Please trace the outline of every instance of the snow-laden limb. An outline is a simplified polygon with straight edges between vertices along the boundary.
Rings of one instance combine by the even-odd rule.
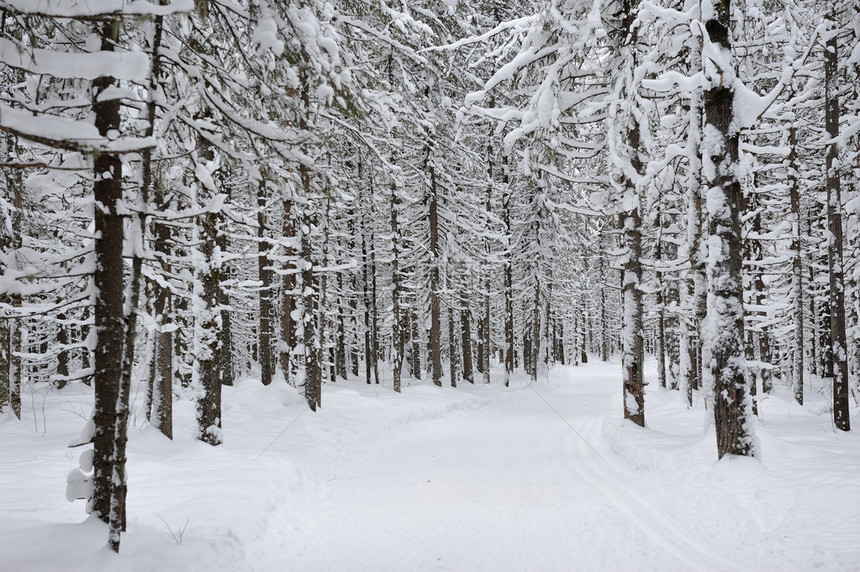
[[[118,137],[114,139],[102,137],[95,125],[87,122],[51,115],[35,115],[0,104],[0,130],[46,146],[72,151],[88,153],[98,152],[103,153],[125,153],[136,152],[156,146],[155,137]]]
[[[149,75],[149,57],[142,52],[116,52],[100,51],[92,53],[69,53],[35,48],[17,43],[6,38],[0,38],[0,62],[32,74],[47,75],[63,79],[83,79],[90,80],[100,77],[112,77],[123,80],[143,80]]]
[[[95,18],[109,16],[129,16],[168,15],[179,12],[187,12],[194,9],[194,0],[174,0],[165,6],[146,0],[0,0],[0,9],[8,12],[56,18]]]
[[[516,32],[527,32],[534,21],[538,18],[538,14],[532,14],[526,16],[502,22],[493,28],[481,34],[464,38],[446,45],[436,46],[431,46],[418,50],[419,53],[423,52],[436,51],[453,50],[458,49],[464,46],[476,44],[483,44],[500,33],[509,30]]]

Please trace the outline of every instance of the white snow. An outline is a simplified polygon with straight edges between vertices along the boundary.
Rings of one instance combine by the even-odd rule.
[[[79,432],[91,404],[91,389],[76,383],[59,392],[41,384],[25,388],[23,421],[0,417],[0,569],[24,571],[227,571],[478,570],[511,571],[623,570],[830,571],[855,569],[860,561],[860,434],[834,432],[827,404],[827,385],[816,379],[807,388],[807,407],[792,403],[789,388],[778,384],[775,394],[761,397],[756,433],[761,442],[761,459],[728,458],[716,462],[715,438],[698,394],[695,407],[686,409],[683,395],[657,387],[653,362],[647,372],[646,430],[622,420],[621,367],[616,362],[555,369],[534,385],[514,375],[511,388],[482,384],[451,389],[422,384],[404,385],[403,394],[358,380],[326,385],[321,412],[310,413],[294,389],[279,383],[265,388],[252,378],[224,388],[223,445],[214,448],[194,440],[194,404],[185,397],[176,403],[176,440],[171,442],[146,425],[139,409],[143,394],[134,395],[129,446],[129,520],[119,556],[106,549],[107,527],[85,516],[83,503],[64,500],[66,474],[75,469],[75,492],[87,492],[77,467],[81,450],[65,446]]]
[[[3,5],[15,11],[25,13],[38,14],[54,17],[80,17],[115,14],[132,15],[166,15],[178,12],[194,10],[194,0],[174,0],[167,5],[163,5],[144,0],[4,0]]]
[[[143,80],[149,75],[149,57],[142,52],[115,52],[101,51],[93,53],[66,53],[23,46],[5,38],[0,38],[0,61],[10,66],[22,69],[30,73],[50,75],[59,78],[77,78],[91,80],[100,77],[112,76],[118,79],[133,80]]]

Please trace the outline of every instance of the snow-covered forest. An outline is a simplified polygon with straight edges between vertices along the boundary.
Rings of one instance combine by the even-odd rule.
[[[310,569],[572,569],[770,569],[846,569],[857,564],[856,515],[860,507],[860,443],[849,430],[860,400],[860,10],[856,0],[416,0],[0,0],[0,443],[9,454],[0,467],[0,549],[22,571],[60,568],[64,555],[87,553],[79,569]],[[417,446],[487,479],[466,527],[411,553],[415,534],[391,529],[410,495],[423,495],[413,527],[446,523],[444,507],[467,497],[452,476],[413,454]],[[556,492],[570,479],[609,498],[613,514],[584,493],[551,502],[560,512],[539,525],[544,496],[501,487],[507,472],[520,485],[546,478]],[[602,514],[594,528],[620,537],[553,552],[541,526],[588,528],[567,513],[585,507]],[[185,526],[238,515],[237,533],[214,526],[184,546]],[[398,538],[402,549],[374,559],[385,538],[345,536],[347,524]],[[730,523],[768,550],[731,555]],[[491,528],[497,544],[478,533],[501,522],[509,511],[532,522],[530,531]],[[570,565],[588,546],[625,555]],[[749,486],[744,495],[713,499],[678,517],[711,492]],[[521,459],[490,463],[489,451],[508,442]],[[119,553],[121,539],[130,538],[132,559],[106,553],[90,558],[105,543]],[[221,499],[188,493],[187,511],[169,479]],[[33,529],[56,546],[48,555],[21,531]],[[516,557],[498,549],[512,538],[531,541]],[[834,494],[785,482],[806,474]],[[319,484],[356,470],[350,489]],[[319,534],[351,540],[327,553]],[[800,507],[802,519],[787,518],[782,502]],[[841,525],[813,517],[823,505]],[[65,529],[71,510],[87,523]],[[638,552],[626,540],[658,548]]]

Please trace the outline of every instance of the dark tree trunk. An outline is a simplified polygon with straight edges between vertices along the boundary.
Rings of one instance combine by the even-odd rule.
[[[413,308],[410,314],[410,319],[409,330],[411,338],[411,373],[413,378],[417,380],[421,380],[421,349],[419,323],[419,313]]]
[[[392,319],[392,342],[393,390],[399,393],[401,389],[401,380],[404,357],[405,330],[403,322],[404,310],[401,305],[402,299],[402,277],[400,271],[400,234],[398,218],[399,212],[399,199],[396,188],[392,187],[390,210],[390,222],[392,234]]]
[[[272,342],[274,335],[274,329],[272,321],[273,308],[272,297],[274,290],[274,272],[272,271],[269,253],[271,246],[267,232],[267,222],[266,218],[267,206],[267,189],[265,179],[258,182],[257,197],[258,212],[257,210],[258,268],[258,274],[261,284],[259,292],[259,323],[258,330],[259,358],[261,377],[261,383],[266,386],[271,385],[274,367],[272,353]]]
[[[429,246],[431,259],[430,264],[430,290],[429,294],[430,302],[431,325],[429,335],[429,357],[432,379],[434,385],[441,387],[442,383],[441,346],[440,271],[439,266],[441,261],[439,245],[438,222],[438,199],[435,169],[430,167],[430,190],[428,210],[429,214],[429,220],[430,242]]]
[[[281,331],[280,364],[284,380],[289,384],[294,383],[295,369],[295,361],[292,356],[296,343],[296,326],[293,313],[296,309],[295,297],[296,271],[296,266],[292,260],[295,255],[295,249],[292,241],[296,238],[292,212],[293,204],[292,200],[284,199],[282,206],[282,234],[286,244],[284,248],[285,266],[282,279],[280,327]]]
[[[362,270],[363,316],[363,325],[365,378],[368,385],[372,383],[372,375],[373,365],[376,360],[376,353],[372,343],[371,319],[372,313],[372,303],[371,299],[372,293],[370,286],[371,282],[371,275],[373,272],[368,245],[370,241],[370,237],[367,232],[367,228],[363,213],[361,222],[362,232],[361,244],[363,261]],[[370,249],[374,246],[371,244]]]
[[[449,366],[450,370],[449,372],[450,382],[452,387],[457,387],[459,361],[458,350],[457,352],[455,314],[453,307],[449,306],[448,310]]]
[[[124,478],[125,440],[116,441],[117,422],[128,407],[128,392],[122,390],[123,343],[126,331],[123,305],[124,283],[122,251],[124,242],[123,219],[117,210],[122,197],[122,164],[118,155],[98,154],[94,159],[95,241],[96,268],[94,272],[95,300],[95,323],[97,335],[95,350],[94,463],[92,511],[103,521],[110,524],[112,504],[118,501],[124,504],[124,498],[113,499],[114,494],[124,490],[124,479],[116,480],[118,472]],[[102,101],[97,100],[99,94],[116,86],[116,79],[102,76],[93,81],[95,125],[103,137],[111,130],[120,131],[120,100],[112,98]],[[107,22],[101,29],[101,50],[112,51],[119,38],[119,22]],[[110,543],[113,550],[118,550],[120,540],[111,535]]]
[[[510,379],[514,369],[514,348],[515,344],[513,286],[513,267],[512,254],[510,250],[512,229],[511,224],[511,204],[512,195],[508,185],[507,158],[505,158],[504,183],[506,190],[502,203],[502,214],[505,227],[505,237],[506,245],[504,263],[505,342],[505,386],[510,387]]]
[[[347,379],[347,350],[345,320],[342,302],[337,304],[337,328],[336,347],[334,359],[335,369],[335,375],[339,376],[343,379]],[[337,281],[338,292],[343,293],[343,274],[338,272]],[[354,299],[350,298],[350,306],[354,305]]]
[[[195,351],[196,365],[202,392],[198,397],[197,405],[198,439],[211,445],[218,445],[222,442],[221,431],[221,389],[220,354],[221,350],[219,297],[220,265],[215,256],[218,233],[218,213],[209,212],[199,216],[201,251],[203,267],[197,277],[197,288],[201,306],[195,309],[196,332]]]
[[[13,310],[9,316],[0,318],[0,411],[7,402],[16,418],[21,419],[21,386],[23,374],[22,361],[17,352],[21,351],[21,320]],[[11,214],[11,234],[6,233],[5,223],[0,231],[0,252],[15,251],[22,247],[21,229],[22,223],[24,182],[21,170],[17,169],[6,176],[7,191],[11,196],[14,208]],[[21,306],[22,299],[19,294],[0,295],[0,301],[14,308]],[[12,139],[8,144],[14,156],[9,159],[17,159],[17,145]],[[0,277],[5,271],[2,261],[0,261]]]
[[[57,315],[57,343],[59,347],[57,358],[57,366],[56,373],[60,378],[57,385],[58,389],[64,388],[67,382],[66,378],[69,374],[69,353],[66,347],[69,343],[69,332],[67,322],[66,324],[67,317],[63,312]]]
[[[476,367],[479,373],[483,373],[484,355],[484,323],[480,314],[476,324],[477,328],[476,353]]]
[[[789,137],[790,150],[788,158],[789,165],[788,174],[790,189],[790,205],[792,217],[792,294],[794,310],[794,323],[792,373],[792,389],[794,397],[798,404],[803,405],[804,399],[804,316],[802,245],[802,219],[798,179],[797,160],[797,131],[796,124],[791,125]]]
[[[469,299],[468,294],[464,292],[460,301],[461,305],[460,314],[461,335],[462,345],[462,358],[463,380],[474,385],[474,375],[472,357],[471,315],[469,307]]]
[[[313,271],[311,239],[310,235],[313,224],[312,218],[306,213],[303,221],[301,251],[302,261],[301,282],[303,311],[302,312],[303,340],[305,356],[305,379],[304,396],[311,410],[316,411],[321,405],[322,377],[322,349],[316,329],[315,308],[317,304],[317,295]]]
[[[827,201],[829,290],[831,349],[833,364],[833,386],[832,390],[834,423],[838,430],[850,431],[849,400],[848,352],[846,336],[843,256],[843,239],[841,185],[838,162],[839,156],[838,144],[840,112],[839,106],[838,47],[836,28],[836,16],[835,10],[825,18],[832,33],[826,43],[824,52],[825,84],[825,127],[830,140],[826,149],[826,179]]]

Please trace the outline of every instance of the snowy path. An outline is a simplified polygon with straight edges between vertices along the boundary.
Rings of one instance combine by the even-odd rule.
[[[312,514],[287,517],[316,523],[307,533],[305,546],[296,547],[284,538],[283,551],[303,569],[334,570],[565,570],[638,569],[646,561],[654,569],[692,569],[681,545],[668,541],[656,547],[647,515],[632,515],[611,491],[623,477],[613,475],[614,483],[607,483],[583,458],[580,438],[528,388],[521,388],[489,408],[454,413],[443,420],[411,426],[377,443],[373,451],[355,462],[339,465],[339,473],[318,484],[305,508]],[[567,405],[573,409],[605,411],[610,396],[606,394],[591,394]]]
[[[0,419],[0,439],[11,445],[0,465],[0,570],[24,571],[308,571],[568,571],[669,570],[742,571],[860,570],[860,435],[832,433],[824,398],[802,409],[776,395],[763,403],[758,433],[764,453],[762,460],[732,459],[716,463],[713,430],[703,430],[704,408],[685,409],[677,393],[649,388],[647,431],[619,420],[618,364],[593,364],[584,368],[561,368],[534,386],[516,378],[513,388],[477,385],[455,389],[415,385],[398,395],[386,388],[351,382],[326,387],[321,413],[309,413],[291,387],[263,387],[251,379],[225,391],[225,444],[215,449],[193,441],[193,405],[178,401],[176,441],[168,442],[149,428],[134,429],[130,443],[129,529],[119,558],[104,550],[104,529],[95,521],[81,525],[83,507],[62,502],[62,478],[74,464],[74,454],[64,446],[81,427],[80,413],[91,396],[83,389],[45,395],[41,430]]]

